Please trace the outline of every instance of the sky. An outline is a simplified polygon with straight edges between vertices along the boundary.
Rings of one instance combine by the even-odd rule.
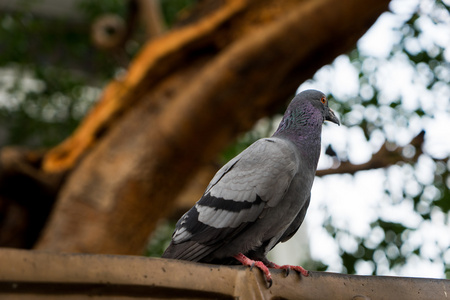
[[[418,229],[407,232],[406,240],[400,249],[394,248],[376,252],[374,256],[378,266],[377,275],[392,275],[418,277],[445,278],[443,260],[450,265],[450,216],[436,209],[431,212],[431,221],[423,222],[410,201],[403,201],[403,186],[412,195],[420,190],[417,181],[426,186],[425,193],[431,198],[436,196],[437,189],[431,186],[437,167],[429,157],[421,156],[416,167],[395,165],[390,168],[360,172],[354,175],[331,175],[316,179],[312,191],[312,198],[305,222],[299,232],[288,242],[277,246],[270,257],[278,264],[294,264],[307,260],[309,256],[330,266],[328,272],[343,272],[342,261],[339,254],[338,242],[329,235],[323,225],[331,214],[333,225],[343,231],[337,238],[345,249],[351,251],[356,249],[357,243],[352,236],[361,237],[369,236],[369,242],[377,244],[385,237],[382,228],[371,229],[370,224],[380,216],[385,220],[402,223],[408,227]],[[338,155],[345,155],[354,165],[367,162],[386,140],[395,141],[399,146],[407,145],[422,129],[426,129],[425,153],[437,158],[449,157],[450,151],[450,89],[448,85],[439,86],[431,91],[426,89],[427,77],[426,70],[417,73],[404,56],[399,55],[389,60],[387,58],[394,44],[399,41],[400,36],[396,29],[407,19],[419,4],[419,0],[393,0],[389,8],[395,13],[384,13],[359,41],[357,47],[361,54],[369,58],[363,67],[369,71],[377,68],[375,81],[382,90],[379,100],[383,105],[401,97],[403,110],[412,112],[420,107],[431,117],[410,119],[406,124],[390,110],[380,111],[376,108],[364,110],[356,108],[349,121],[354,118],[356,125],[362,117],[380,117],[385,120],[385,133],[374,134],[368,143],[361,129],[357,126],[336,126],[332,124],[324,125],[322,139],[323,145],[332,144]],[[330,65],[319,70],[311,80],[304,83],[299,87],[299,91],[310,88],[317,89],[341,99],[350,99],[358,95],[372,97],[373,90],[359,85],[358,71],[346,55],[341,55]],[[447,24],[437,25],[428,18],[419,19],[423,33],[418,41],[406,41],[407,50],[414,51],[424,48],[432,52],[434,43],[447,49],[443,56],[450,62],[450,18],[446,15]],[[396,256],[395,250],[409,257],[405,265],[390,270],[386,256]],[[365,275],[371,274],[374,269],[373,263],[361,262],[356,265],[356,274]],[[431,10],[433,1],[422,0],[419,8],[433,17],[438,13]],[[329,168],[333,162],[330,157],[325,156],[323,148],[318,169]],[[448,81],[450,70],[443,69],[440,75]],[[420,247],[421,257],[411,253],[416,247]],[[391,191],[391,198],[383,192],[386,188]],[[444,249],[444,258],[440,257],[440,249]]]

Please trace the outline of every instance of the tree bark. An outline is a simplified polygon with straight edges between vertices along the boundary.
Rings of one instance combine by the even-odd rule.
[[[188,24],[148,43],[133,62],[124,78],[111,82],[106,88],[100,101],[72,136],[46,154],[42,164],[42,172],[54,176],[67,176],[58,194],[56,204],[36,248],[55,251],[130,254],[141,254],[149,235],[159,220],[169,213],[177,198],[191,179],[240,133],[250,129],[256,120],[274,113],[293,96],[299,84],[313,75],[316,70],[339,55],[352,49],[358,39],[387,7],[389,1],[372,0],[256,1],[228,0],[221,6],[196,11]]]

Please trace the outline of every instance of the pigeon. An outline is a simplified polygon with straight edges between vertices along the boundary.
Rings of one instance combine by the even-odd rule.
[[[177,223],[170,244],[161,257],[166,258],[216,264],[241,264],[252,267],[256,266],[263,272],[268,287],[272,286],[272,277],[268,268],[284,269],[287,277],[290,270],[294,270],[307,277],[309,272],[299,266],[284,265],[280,266],[268,260],[266,255],[278,243],[287,241],[296,233],[303,221],[310,201],[310,195],[320,153],[322,124],[327,120],[340,125],[339,120],[328,106],[328,100],[322,92],[315,90],[305,90],[294,97],[288,107],[275,133],[269,138],[259,139],[222,167],[211,180],[203,195],[193,207],[183,215]]]

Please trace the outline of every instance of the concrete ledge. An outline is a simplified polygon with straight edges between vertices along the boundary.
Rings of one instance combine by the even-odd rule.
[[[450,280],[375,276],[359,276],[317,272],[311,272],[310,277],[300,277],[293,273],[286,278],[281,271],[273,270],[273,287],[267,289],[260,271],[238,266],[220,266],[144,257],[130,256],[73,254],[53,253],[10,249],[0,249],[0,299],[135,299],[156,299],[160,298],[169,299],[450,299]]]

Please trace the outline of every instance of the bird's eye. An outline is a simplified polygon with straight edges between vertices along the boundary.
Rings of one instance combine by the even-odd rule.
[[[327,98],[323,97],[322,96],[321,101],[323,104],[326,104],[326,99]]]

